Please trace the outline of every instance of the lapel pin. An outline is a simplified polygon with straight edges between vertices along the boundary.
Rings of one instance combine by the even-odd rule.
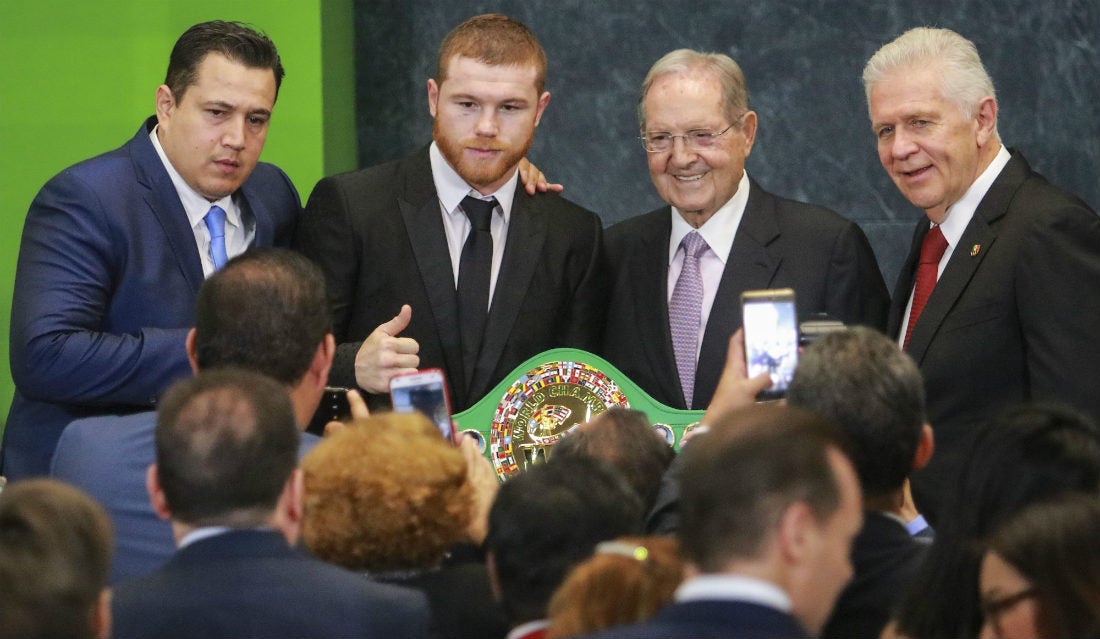
[[[977,256],[980,253],[981,249],[981,245],[979,244],[974,244],[971,248],[970,252],[970,256],[973,257]]]

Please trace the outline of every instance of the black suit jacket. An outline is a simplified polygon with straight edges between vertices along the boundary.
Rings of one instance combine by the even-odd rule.
[[[716,600],[700,600],[672,604],[659,612],[651,620],[631,625],[618,626],[587,636],[590,639],[698,639],[711,638],[734,639],[809,639],[810,636],[792,616],[779,610],[748,602]]]
[[[929,417],[935,432],[937,450],[928,466],[913,475],[913,492],[919,506],[934,518],[942,496],[960,469],[962,441],[975,423],[986,419],[1008,404],[1031,399],[1063,400],[1100,420],[1100,329],[1100,217],[1075,197],[1055,187],[1033,171],[1017,151],[977,207],[912,332],[908,352],[922,371],[926,386]],[[897,337],[915,278],[921,243],[930,226],[923,216],[916,228],[910,252],[895,289],[888,331]]]
[[[800,318],[821,312],[846,323],[885,328],[889,297],[871,247],[860,227],[830,210],[774,196],[752,181],[748,201],[712,306],[697,364],[693,408],[704,409],[711,399],[726,358],[729,337],[741,326],[740,294],[747,290],[789,287],[794,289]],[[658,401],[675,408],[685,408],[671,340],[667,305],[668,248],[671,231],[671,207],[666,207],[620,223],[607,230],[607,256],[612,275],[612,288],[603,347],[604,356]]]
[[[405,576],[384,576],[377,579],[386,583],[417,589],[426,595],[432,612],[432,636],[436,639],[504,639],[509,631],[508,621],[499,603],[493,595],[486,566],[482,561],[464,559],[457,561],[447,560],[442,567]],[[467,554],[469,547],[459,547],[458,555]]]
[[[929,545],[913,538],[901,523],[879,512],[864,511],[864,524],[853,543],[851,554],[854,571],[853,578],[841,593],[821,634],[822,639],[876,638],[880,636],[901,596],[907,589]]]
[[[135,637],[172,639],[182,637],[227,638],[292,637],[428,637],[429,608],[422,592],[371,582],[351,572],[307,556],[290,546],[279,532],[246,530],[229,532],[198,541],[178,551],[161,570],[116,587],[112,601],[113,637],[120,639]]]
[[[597,216],[551,193],[530,196],[518,191],[513,204],[505,250],[487,323],[484,344],[471,380],[464,379],[457,319],[457,297],[438,197],[433,182],[427,147],[417,153],[383,165],[320,180],[311,195],[296,238],[297,247],[323,267],[329,288],[338,348],[330,379],[333,384],[354,387],[354,357],[363,339],[378,326],[394,317],[405,303],[412,305],[412,321],[402,335],[419,341],[421,367],[440,367],[446,371],[456,413],[476,402],[516,366],[537,353],[559,346],[595,350],[603,318],[604,274],[602,263],[602,228]]]

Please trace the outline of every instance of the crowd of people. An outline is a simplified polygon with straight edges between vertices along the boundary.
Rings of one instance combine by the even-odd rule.
[[[177,40],[151,116],[126,145],[58,173],[33,200],[23,232],[13,299],[11,360],[16,392],[4,433],[0,501],[0,637],[411,637],[501,639],[695,637],[1100,637],[1100,393],[1100,341],[1091,329],[1100,307],[1100,217],[1077,198],[1046,182],[998,138],[996,92],[973,43],[949,29],[914,28],[878,49],[863,69],[867,106],[881,164],[906,199],[924,212],[891,299],[863,230],[836,212],[766,193],[744,170],[759,126],[741,68],[727,55],[679,49],[656,61],[640,86],[639,129],[652,181],[666,205],[605,230],[595,214],[566,200],[525,157],[548,104],[546,54],[529,28],[505,15],[469,18],[445,36],[427,91],[433,142],[403,159],[320,180],[304,208],[284,172],[259,160],[284,72],[275,44],[246,24],[216,21],[192,26]],[[707,411],[678,454],[640,411],[613,408],[571,431],[541,462],[501,484],[474,440],[445,441],[425,416],[386,412],[390,379],[421,368],[443,369],[456,412],[474,404],[520,362],[559,345],[599,352],[654,398],[669,407]],[[744,290],[794,288],[800,316],[828,316],[849,326],[821,336],[803,350],[784,402],[757,402],[771,378],[747,376],[739,299]],[[330,385],[346,387],[353,417],[316,435],[305,431]]]

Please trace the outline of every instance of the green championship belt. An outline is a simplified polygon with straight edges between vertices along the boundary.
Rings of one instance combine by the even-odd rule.
[[[669,444],[677,448],[685,433],[697,425],[704,412],[673,409],[659,403],[604,359],[586,351],[576,349],[560,348],[546,351],[529,359],[516,368],[487,395],[468,409],[453,416],[457,425],[480,440],[499,477],[505,479],[521,472],[528,466],[546,460],[553,446],[575,428],[614,406],[643,411]]]

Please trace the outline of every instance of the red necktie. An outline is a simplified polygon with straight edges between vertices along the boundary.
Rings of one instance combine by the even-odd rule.
[[[939,225],[934,225],[924,237],[922,244],[910,315],[906,330],[903,348],[907,349],[912,332],[916,323],[936,284],[939,263],[948,245]]]

